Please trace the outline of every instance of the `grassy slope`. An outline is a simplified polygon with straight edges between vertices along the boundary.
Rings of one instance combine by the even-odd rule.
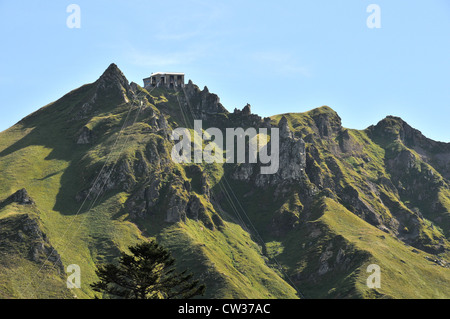
[[[450,294],[450,269],[441,267],[426,259],[427,254],[421,251],[415,250],[398,240],[363,221],[336,202],[327,198],[324,202],[324,212],[317,222],[326,224],[332,232],[342,236],[358,249],[370,253],[370,258],[361,265],[356,282],[356,287],[366,297],[375,297],[374,291],[366,287],[366,280],[369,274],[364,271],[369,264],[378,264],[381,269],[381,288],[377,289],[377,293],[390,297],[401,298],[447,298]]]
[[[226,223],[223,231],[212,231],[205,227],[199,222],[188,220],[186,224],[178,224],[164,230],[158,237],[163,242],[174,251],[175,256],[180,256],[179,260],[184,260],[180,268],[201,269],[201,276],[211,290],[206,297],[221,298],[298,298],[296,291],[282,280],[277,272],[267,266],[265,259],[260,255],[260,250],[245,231],[239,226],[233,223]]]

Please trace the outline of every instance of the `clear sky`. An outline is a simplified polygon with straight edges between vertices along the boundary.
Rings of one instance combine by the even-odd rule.
[[[201,88],[207,85],[210,91],[219,95],[224,106],[230,111],[250,103],[254,113],[264,116],[290,112],[302,112],[327,104],[339,113],[345,127],[363,129],[389,115],[399,116],[432,139],[450,142],[450,1],[446,0],[368,0],[290,0],[267,1],[263,0],[173,0],[169,1],[139,0],[56,0],[24,1],[0,0],[0,132],[30,113],[84,84],[95,81],[112,62],[116,63],[130,81],[142,84],[142,79],[157,71],[182,72]],[[70,14],[66,10],[70,4],[78,4],[81,10],[80,28],[68,28],[66,21]],[[371,14],[366,9],[371,4],[377,4],[381,10],[381,28],[368,28],[366,21]]]

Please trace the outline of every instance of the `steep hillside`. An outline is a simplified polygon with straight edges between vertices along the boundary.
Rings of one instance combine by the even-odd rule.
[[[389,117],[363,131],[343,128],[339,116],[326,106],[303,113],[277,115],[267,119],[251,113],[250,105],[228,112],[220,102],[218,96],[189,82],[184,89],[144,88],[129,81],[113,63],[96,82],[82,86],[34,113],[0,134],[0,298],[91,298],[95,295],[88,285],[97,279],[94,272],[96,264],[115,260],[120,250],[126,250],[129,245],[148,238],[156,238],[172,251],[180,269],[190,269],[207,287],[205,298],[382,298],[450,298],[449,240],[450,224],[450,145],[428,139],[399,118]],[[177,126],[193,130],[194,119],[203,119],[203,128],[280,128],[280,167],[274,175],[260,175],[261,164],[175,163],[171,157],[172,146],[171,133]],[[82,272],[82,289],[65,289],[65,268],[71,264],[79,265]],[[370,290],[366,285],[368,264],[379,264],[382,274],[382,287]],[[272,140],[266,146],[272,148]]]
[[[94,297],[89,284],[96,280],[94,270],[97,263],[115,260],[119,251],[146,237],[156,237],[172,250],[175,256],[182,261],[180,268],[190,268],[208,284],[207,297],[296,298],[296,292],[268,265],[258,246],[250,239],[249,234],[236,225],[230,217],[219,215],[211,203],[209,195],[209,183],[215,183],[214,176],[208,181],[198,175],[199,170],[212,170],[218,180],[221,168],[194,166],[184,167],[173,163],[170,157],[169,122],[176,127],[180,112],[171,116],[177,97],[161,89],[155,90],[152,95],[135,84],[130,85],[116,66],[112,64],[95,83],[83,86],[29,116],[10,129],[1,133],[0,142],[1,197],[5,200],[18,189],[26,188],[39,210],[37,214],[47,231],[47,236],[59,254],[63,265],[78,264],[82,271],[82,288],[53,295],[62,297],[72,293],[79,298]],[[35,268],[26,275],[41,286],[53,289],[40,280],[58,267],[43,268],[37,259]],[[11,285],[29,287],[27,276],[16,279]],[[4,291],[4,297],[24,296],[26,291],[18,290],[14,295]],[[10,215],[10,207],[5,205],[4,216]],[[46,297],[37,289],[32,296]]]

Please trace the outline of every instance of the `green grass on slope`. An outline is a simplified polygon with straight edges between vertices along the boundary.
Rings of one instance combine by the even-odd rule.
[[[343,206],[331,199],[324,199],[325,209],[322,217],[318,221],[325,224],[330,228],[330,230],[343,237],[358,249],[369,253],[371,257],[361,268],[356,284],[358,290],[366,297],[374,297],[379,294],[395,298],[450,298],[450,269],[441,267],[426,259],[427,254],[421,251],[416,250],[365,222],[347,210]],[[378,264],[381,268],[381,288],[375,291],[367,287],[366,280],[369,275],[365,270],[369,264]]]
[[[180,269],[191,269],[196,268],[196,272],[206,284],[207,288],[205,296],[215,298],[290,298],[298,298],[296,291],[279,276],[274,270],[267,266],[266,260],[260,253],[260,249],[252,240],[247,232],[243,231],[241,227],[233,223],[225,222],[225,226],[219,231],[212,231],[205,227],[199,222],[189,220],[185,223],[179,223],[165,229],[159,236],[160,242],[167,247],[171,249],[179,262]]]

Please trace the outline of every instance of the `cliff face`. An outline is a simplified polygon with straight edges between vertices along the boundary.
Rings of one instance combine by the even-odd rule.
[[[22,188],[0,203],[0,210],[10,212],[6,216],[2,215],[0,219],[1,238],[0,245],[0,266],[2,270],[0,276],[3,287],[8,288],[0,291],[0,297],[5,298],[73,298],[72,294],[66,288],[64,265],[58,252],[52,245],[44,229],[39,210],[34,201],[28,194],[26,190]],[[19,281],[21,286],[16,286]]]
[[[112,64],[98,80],[71,92],[59,100],[36,112],[0,135],[0,168],[5,172],[0,181],[0,200],[5,199],[4,205],[0,205],[0,223],[20,212],[19,207],[38,207],[41,226],[47,230],[42,238],[44,256],[51,242],[57,254],[55,270],[70,264],[80,264],[86,278],[94,280],[94,263],[114,260],[126,245],[154,236],[172,251],[182,268],[190,268],[207,286],[206,297],[224,298],[365,297],[423,297],[450,296],[449,249],[450,190],[449,186],[450,144],[431,141],[400,119],[389,117],[363,131],[344,128],[337,113],[325,106],[304,113],[286,114],[264,118],[252,113],[250,104],[230,113],[221,104],[218,96],[189,82],[184,89],[170,90],[159,88],[148,91],[127,80],[118,67]],[[203,127],[257,129],[279,129],[279,167],[275,174],[261,174],[261,163],[195,163],[177,164],[170,158],[174,141],[169,137],[176,127],[193,128],[193,121],[203,120]],[[372,290],[365,286],[366,268],[369,263],[380,264],[385,282],[380,290]],[[92,293],[87,282],[75,293],[80,297],[91,297]],[[11,205],[11,194],[22,187],[28,189],[13,195],[15,204]],[[431,282],[418,289],[416,283],[424,280]],[[272,150],[272,138],[265,147]],[[39,256],[32,262],[43,263]]]

